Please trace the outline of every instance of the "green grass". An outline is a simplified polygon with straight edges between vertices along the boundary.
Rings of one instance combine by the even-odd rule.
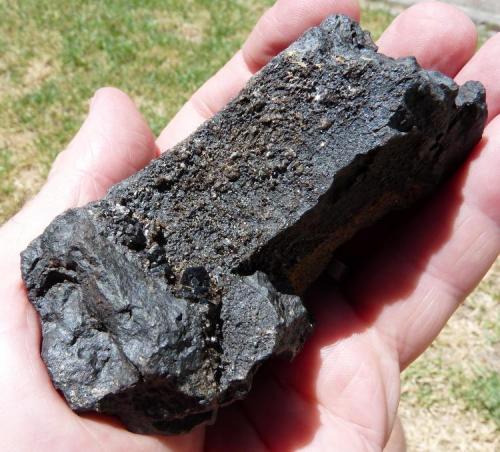
[[[474,368],[472,376],[457,362],[451,364],[438,353],[437,356],[418,361],[405,372],[403,385],[402,402],[417,406],[421,409],[432,409],[436,406],[453,403],[467,411],[474,410],[485,421],[492,421],[500,428],[500,374],[495,370],[488,368]]]
[[[66,0],[48,1],[31,0],[15,3],[0,0],[0,86],[0,98],[3,107],[0,111],[0,134],[8,144],[2,152],[8,156],[9,166],[1,159],[0,222],[12,214],[39,185],[55,157],[77,131],[86,113],[88,101],[99,87],[112,85],[120,88],[132,96],[148,120],[154,132],[158,133],[197,87],[220,67],[241,44],[258,17],[271,1],[191,0],[80,2],[73,7]],[[26,173],[39,175],[35,182],[22,187],[12,196],[15,185]],[[19,143],[19,135],[30,133],[28,142]]]
[[[486,419],[491,419],[497,424],[500,430],[500,376],[498,372],[494,372],[490,370],[486,370],[483,374],[466,385],[460,384],[453,388],[453,391],[464,400],[469,408],[478,410]]]
[[[9,196],[12,190],[9,184],[3,184],[7,180],[7,176],[13,167],[12,162],[12,153],[6,148],[1,147],[0,150],[0,196],[5,197]]]
[[[392,21],[394,18],[393,14],[379,7],[371,7],[366,5],[363,10],[361,21],[361,25],[365,28],[369,30],[374,40],[377,40]]]
[[[500,261],[497,261],[487,277],[452,318],[437,339],[425,353],[403,373],[401,410],[413,450],[498,450],[500,446],[500,328],[500,313],[498,309],[498,297],[500,293]],[[457,444],[457,448],[451,449],[448,444]],[[474,449],[466,445],[474,441]],[[448,436],[448,443],[441,443]],[[450,422],[455,422],[455,426],[450,426]]]

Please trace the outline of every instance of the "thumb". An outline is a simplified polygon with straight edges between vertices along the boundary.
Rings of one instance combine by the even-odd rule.
[[[40,234],[53,218],[68,208],[80,206],[103,196],[111,185],[139,170],[158,154],[152,132],[132,101],[126,94],[115,88],[102,88],[96,92],[92,100],[88,116],[81,128],[65,150],[58,156],[49,175],[47,182],[35,198],[31,201],[0,230],[0,247],[7,252],[5,256],[18,260],[18,255],[34,237]]]

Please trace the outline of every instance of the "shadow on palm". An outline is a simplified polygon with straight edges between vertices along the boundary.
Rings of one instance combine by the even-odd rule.
[[[330,369],[330,363],[325,363],[325,355],[333,352],[337,359],[331,363],[339,369],[362,366],[364,361],[370,362],[375,351],[370,344],[369,333],[385,307],[405,301],[414,291],[431,258],[449,240],[462,200],[462,189],[467,173],[467,167],[443,186],[438,195],[404,211],[394,212],[376,224],[360,232],[336,252],[336,258],[346,264],[347,270],[344,280],[338,286],[326,276],[321,277],[306,294],[306,303],[315,320],[315,330],[302,351],[293,362],[276,361],[265,364],[255,378],[253,388],[248,398],[220,411],[217,423],[207,429],[208,444],[215,450],[241,450],[241,444],[253,444],[248,450],[262,445],[271,450],[289,451],[298,449],[311,443],[324,422],[319,394],[330,393],[333,403],[338,402],[338,412],[334,405],[333,411],[339,422],[350,423],[357,415],[353,410],[381,417],[380,408],[370,404],[371,393],[365,387],[349,388],[348,392],[357,391],[366,402],[363,406],[354,406],[342,413],[342,394],[350,384],[359,385],[349,379],[346,371],[346,380]],[[350,347],[349,339],[355,336],[367,336],[363,346]],[[382,378],[377,368],[367,369],[374,379]],[[477,157],[486,143],[484,139],[473,154]],[[242,437],[254,437],[253,441],[242,441]],[[390,383],[399,387],[399,378]]]

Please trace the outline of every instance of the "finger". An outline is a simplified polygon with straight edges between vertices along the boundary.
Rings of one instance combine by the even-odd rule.
[[[346,284],[346,289],[356,304],[358,313],[367,321],[372,322],[398,352],[401,366],[405,367],[423,351],[437,335],[457,307],[479,282],[500,252],[500,187],[498,183],[498,170],[500,163],[500,117],[496,117],[486,129],[483,140],[478,146],[469,162],[453,180],[430,202],[417,212],[402,234],[394,233],[383,251],[360,266]]]
[[[361,315],[373,317],[380,330],[398,351],[402,368],[423,351],[437,335],[458,305],[482,278],[500,250],[498,226],[500,196],[497,182],[499,166],[500,124],[496,121],[487,128],[483,142],[477,148],[467,167],[428,205],[411,217],[408,223],[398,229],[404,230],[404,236],[397,235],[397,229],[393,229],[389,241],[379,241],[385,245],[376,257],[357,271],[364,274],[363,288],[354,289],[355,274],[351,279],[351,293],[358,301],[364,296],[366,301],[357,308]],[[469,79],[479,80],[484,83],[488,92],[487,97],[490,116],[500,111],[500,93],[495,81],[499,73],[493,62],[500,46],[500,39],[496,37],[490,40],[465,66],[456,79],[460,84]]]
[[[373,331],[356,317],[348,303],[336,294],[329,293],[316,286],[316,292],[309,297],[309,305],[316,320],[315,330],[302,351],[291,363],[284,360],[275,362],[264,367],[254,379],[251,396],[227,412],[221,411],[223,421],[207,432],[208,450],[233,450],[230,446],[236,434],[242,444],[252,443],[251,451],[265,448],[254,443],[260,441],[269,450],[322,450],[328,445],[327,450],[381,450],[387,439],[391,429],[399,398],[399,369],[395,356],[387,355],[384,344]],[[248,427],[234,430],[234,421],[237,407],[241,409]]]
[[[132,450],[141,451],[174,452],[201,452],[203,449],[205,430],[205,426],[198,426],[189,432],[173,436],[155,435],[147,435],[132,433],[126,430],[123,425],[117,419],[99,414],[86,414],[79,416],[81,422],[85,427],[100,444],[105,444],[104,450],[117,451],[128,451]]]
[[[489,120],[491,120],[500,113],[500,85],[498,82],[500,79],[500,66],[499,62],[500,50],[500,33],[487,41],[477,53],[460,72],[456,77],[456,81],[461,84],[469,80],[477,80],[482,82],[486,89],[486,93],[489,113]]]
[[[406,10],[397,17],[383,34],[377,43],[381,52],[394,58],[409,56],[415,56],[420,65],[428,69],[440,71],[453,78],[474,53],[477,40],[477,31],[472,21],[460,10],[448,4],[437,2],[427,2],[418,4]]]
[[[360,12],[358,2],[353,0],[346,1],[302,0],[279,0],[260,19],[242,48],[244,58],[251,72],[256,72],[272,58],[300,36],[305,30],[318,24],[330,14],[344,14],[358,20]]]
[[[89,114],[80,130],[67,148],[56,160],[47,182],[39,194],[1,229],[0,238],[15,259],[28,242],[42,231],[52,218],[68,208],[83,205],[102,196],[111,185],[137,171],[158,154],[153,135],[140,113],[127,95],[115,88],[104,88],[96,93],[91,104]]]
[[[78,198],[67,204],[73,207],[102,197],[110,186],[141,169],[158,154],[153,135],[146,122],[131,99],[124,93],[114,88],[104,88],[97,91],[92,100],[89,115],[80,130],[70,143],[67,149],[60,154],[54,163],[49,176],[50,185],[67,185],[71,183],[78,186]]]
[[[191,98],[162,132],[157,141],[159,147],[163,152],[185,138],[196,129],[199,125],[218,111],[243,88],[248,79],[280,51],[284,49],[307,29],[318,24],[327,16],[333,14],[343,14],[359,19],[359,6],[357,0],[278,0],[261,18],[240,51],[215,75],[204,84]]]

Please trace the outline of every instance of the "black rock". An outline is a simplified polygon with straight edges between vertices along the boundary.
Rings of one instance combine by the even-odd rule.
[[[431,192],[458,167],[481,136],[486,118],[485,92],[480,84],[472,81],[459,88],[449,77],[421,69],[413,58],[393,60],[378,53],[368,34],[346,17],[334,15],[273,59],[224,110],[201,126],[194,134],[142,171],[111,188],[105,199],[60,215],[22,254],[22,271],[30,299],[40,314],[43,330],[42,355],[54,383],[75,411],[93,410],[118,416],[132,431],[146,433],[179,433],[205,421],[213,420],[218,407],[245,396],[258,365],[273,355],[293,357],[312,328],[300,296],[325,268],[336,248],[359,230],[394,209],[404,208]]]

